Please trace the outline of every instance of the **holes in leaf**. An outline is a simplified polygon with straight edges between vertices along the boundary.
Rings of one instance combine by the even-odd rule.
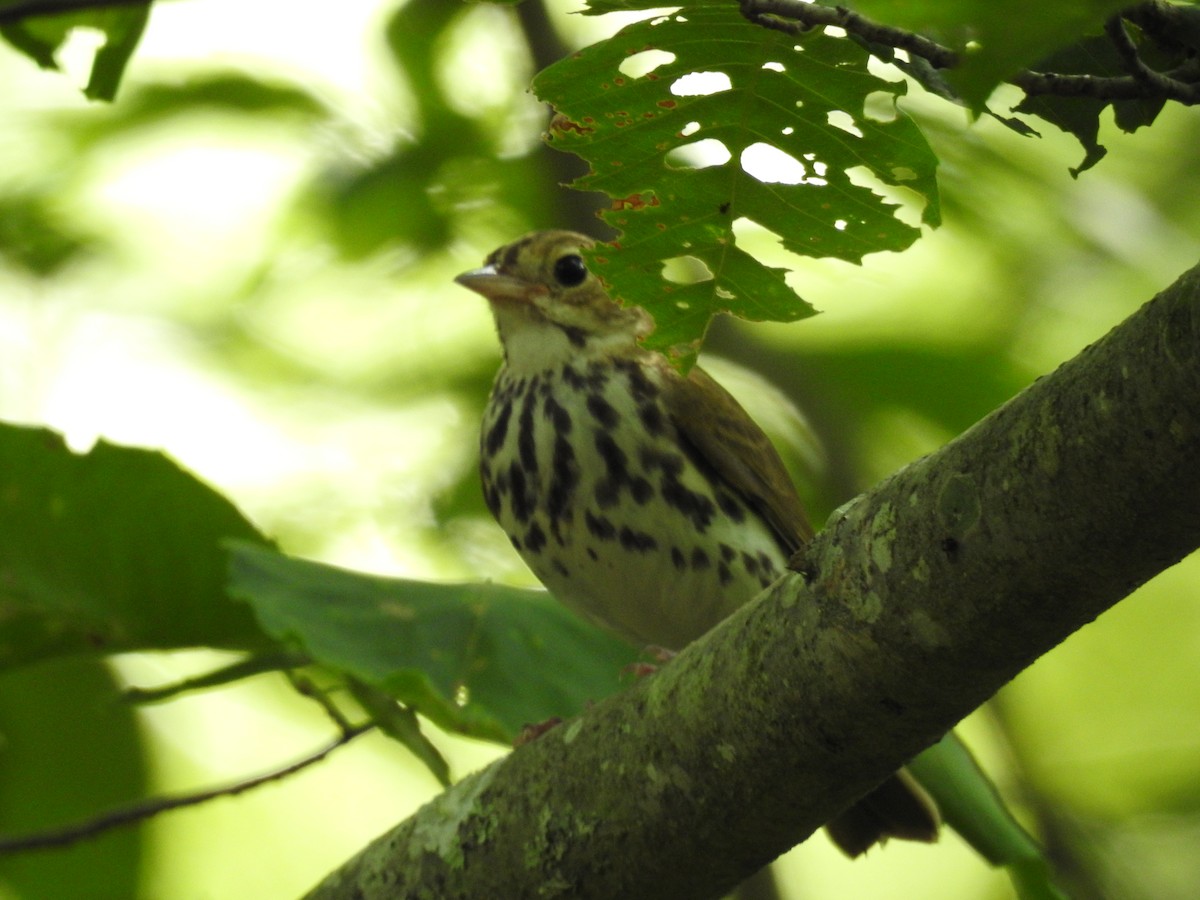
[[[714,278],[713,274],[703,261],[693,256],[681,256],[664,260],[662,272],[664,279],[675,284],[689,285],[711,280]]]
[[[622,61],[618,67],[621,73],[630,78],[636,79],[642,77],[660,67],[675,61],[676,57],[673,53],[653,49],[639,52],[628,57]]]
[[[761,66],[765,69],[782,73],[786,71],[784,65],[778,62],[768,61]]]
[[[695,133],[700,130],[700,124],[694,121],[689,123],[678,133],[682,137],[687,137]]]
[[[825,177],[828,170],[827,164],[817,159],[815,154],[811,153],[806,153],[803,157],[806,162],[807,168],[813,173],[805,183],[823,185],[828,183]]]
[[[746,148],[740,156],[741,169],[762,183],[823,185],[827,182],[819,176],[824,173],[824,166],[819,174],[792,156],[768,144],[758,142]]]
[[[856,124],[852,116],[845,112],[840,110],[832,110],[827,115],[827,121],[829,125],[844,131],[859,138],[863,138],[863,134]]]
[[[864,116],[872,121],[884,123],[894,121],[898,114],[895,95],[888,91],[875,91],[868,94],[864,102]]]
[[[731,153],[721,141],[711,138],[707,138],[674,148],[666,154],[666,164],[679,169],[701,169],[727,163],[731,158]]]
[[[846,174],[851,183],[857,186],[865,187],[894,207],[892,213],[896,219],[913,227],[920,227],[923,211],[928,201],[926,197],[910,187],[885,183],[872,171],[865,166],[856,166],[846,170]],[[894,167],[891,174],[903,171],[903,167]]]
[[[671,93],[677,96],[699,96],[715,94],[732,89],[732,82],[727,74],[720,72],[706,72],[692,72],[678,78],[671,86]]]

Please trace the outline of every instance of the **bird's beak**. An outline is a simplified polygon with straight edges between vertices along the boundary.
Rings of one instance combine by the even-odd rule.
[[[491,264],[483,267],[462,273],[454,279],[457,283],[480,294],[490,301],[529,301],[537,294],[545,291],[540,286],[499,272]]]

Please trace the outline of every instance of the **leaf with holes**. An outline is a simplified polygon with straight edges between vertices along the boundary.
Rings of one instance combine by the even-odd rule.
[[[905,84],[883,80],[867,71],[868,53],[851,41],[815,32],[799,39],[754,25],[741,17],[734,4],[707,2],[688,3],[682,11],[629,25],[611,39],[584,49],[540,73],[533,90],[557,109],[548,138],[552,146],[586,158],[592,170],[573,186],[607,193],[614,201],[603,218],[621,231],[619,259],[604,246],[592,250],[592,267],[622,301],[646,307],[658,324],[648,343],[685,360],[693,355],[712,316],[724,311],[753,320],[793,321],[814,311],[787,286],[781,269],[766,266],[737,245],[737,232],[751,222],[779,236],[785,249],[802,255],[858,261],[867,253],[905,248],[919,236],[919,228],[896,217],[900,196],[922,206],[921,220],[933,226],[939,218],[934,155],[916,125],[894,106]],[[687,261],[690,265],[663,267],[669,261]]]

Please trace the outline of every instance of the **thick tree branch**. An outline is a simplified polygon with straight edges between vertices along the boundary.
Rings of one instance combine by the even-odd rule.
[[[479,897],[713,897],[804,838],[986,699],[1032,661],[1200,543],[1200,266],[1102,339],[936,453],[907,467],[836,514],[796,564],[803,574],[789,576],[653,675],[455,786],[348,862],[311,893],[312,898]]]

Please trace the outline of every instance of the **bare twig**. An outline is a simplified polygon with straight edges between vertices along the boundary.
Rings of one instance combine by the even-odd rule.
[[[957,53],[923,36],[897,28],[877,23],[844,7],[832,7],[792,0],[740,0],[743,15],[760,25],[795,34],[821,26],[839,27],[870,42],[902,50],[925,59],[936,68],[954,68],[961,62]]]
[[[1179,15],[1170,5],[1155,0],[1131,8],[1109,20],[1105,32],[1122,59],[1128,75],[1113,77],[1020,70],[1007,80],[1032,96],[1051,95],[1109,100],[1156,99],[1173,100],[1185,105],[1200,105],[1200,72],[1196,65],[1186,63],[1172,72],[1158,72],[1146,65],[1125,28],[1125,20],[1133,22],[1158,43],[1179,29],[1171,27]],[[762,26],[797,35],[816,27],[836,26],[870,44],[904,51],[912,57],[919,57],[937,69],[954,68],[961,64],[961,57],[956,52],[921,35],[872,21],[843,7],[833,7],[793,0],[741,0],[741,11],[746,18]]]
[[[1168,79],[1162,88],[1130,77],[1099,77],[1084,75],[1070,75],[1023,70],[1008,80],[1030,96],[1052,95],[1066,97],[1083,97],[1111,101],[1160,98],[1174,100],[1185,105],[1195,105],[1200,102],[1200,84],[1190,84]]]
[[[255,675],[283,670],[289,670],[308,664],[309,660],[306,655],[295,651],[284,650],[272,653],[255,655],[213,671],[164,686],[152,688],[133,687],[122,692],[120,698],[123,702],[139,705],[145,705],[173,700],[189,692],[225,686]]]
[[[361,725],[346,727],[339,736],[325,747],[295,762],[257,776],[219,787],[184,795],[152,798],[104,813],[74,824],[9,838],[0,838],[0,855],[26,851],[66,847],[116,828],[135,824],[167,811],[193,806],[224,796],[234,796],[264,784],[283,779],[322,760],[334,751],[374,728],[373,722]]]

